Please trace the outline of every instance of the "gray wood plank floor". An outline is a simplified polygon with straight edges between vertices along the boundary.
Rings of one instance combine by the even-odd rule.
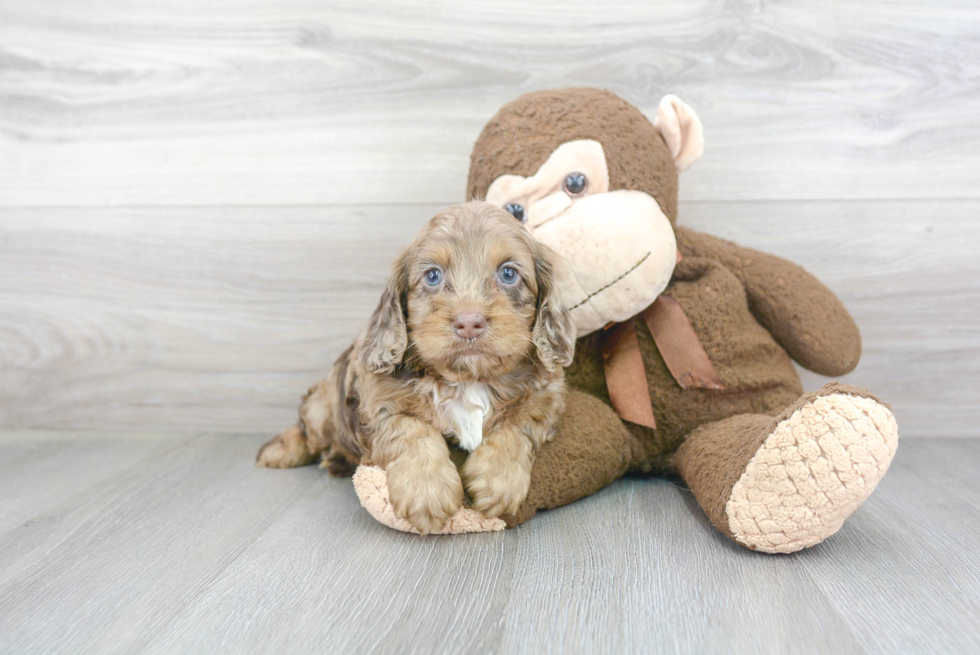
[[[494,534],[421,538],[384,529],[361,510],[348,480],[333,479],[314,467],[279,472],[253,468],[250,459],[263,438],[247,435],[0,432],[0,653],[152,653],[385,652],[450,653],[683,652],[967,653],[980,651],[980,493],[974,473],[980,465],[980,440],[905,440],[880,488],[835,537],[817,547],[791,556],[766,556],[739,549],[712,530],[688,492],[664,480],[625,479],[586,500],[543,514],[519,529]]]

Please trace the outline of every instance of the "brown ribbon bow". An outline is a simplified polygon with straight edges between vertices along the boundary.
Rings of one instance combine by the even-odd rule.
[[[674,379],[684,389],[694,388],[724,390],[724,386],[683,309],[675,299],[662,295],[640,314],[649,328],[658,349]],[[654,429],[656,426],[645,369],[636,332],[634,318],[607,328],[602,339],[602,350],[607,387],[613,407],[622,419]]]

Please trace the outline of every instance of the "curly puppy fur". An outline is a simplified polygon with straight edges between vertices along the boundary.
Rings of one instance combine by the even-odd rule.
[[[464,486],[474,508],[491,517],[516,511],[527,495],[532,465],[538,448],[551,438],[564,406],[564,367],[572,361],[576,334],[573,322],[552,292],[555,283],[554,254],[538,242],[508,213],[483,202],[469,202],[436,215],[397,260],[383,296],[366,329],[335,364],[328,378],[311,388],[301,403],[299,423],[263,446],[257,457],[258,466],[289,467],[311,463],[317,456],[334,475],[349,475],[360,462],[386,468],[391,502],[397,515],[410,521],[422,534],[439,530],[464,503]],[[459,470],[451,461],[447,438],[470,452]]]

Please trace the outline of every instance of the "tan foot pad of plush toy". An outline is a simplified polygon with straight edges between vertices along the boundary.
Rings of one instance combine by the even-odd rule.
[[[898,446],[898,428],[893,414],[883,405],[870,398],[838,393],[819,397],[798,409],[778,424],[753,457],[733,489],[725,508],[733,538],[752,549],[773,553],[789,553],[817,544],[840,529],[844,521],[869,496],[885,473]]]
[[[400,531],[418,534],[418,530],[406,520],[396,516],[388,496],[387,477],[384,470],[375,466],[359,466],[353,476],[354,487],[362,506],[378,521],[386,526]],[[501,531],[506,527],[504,520],[497,518],[488,518],[472,508],[464,507],[451,517],[444,528],[435,534],[456,534],[478,532]]]

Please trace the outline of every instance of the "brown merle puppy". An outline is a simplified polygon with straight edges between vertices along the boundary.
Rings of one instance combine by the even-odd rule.
[[[534,239],[509,213],[479,201],[451,207],[435,217],[396,261],[386,290],[365,331],[339,359],[328,378],[312,388],[301,404],[299,423],[263,446],[256,459],[259,466],[288,467],[311,463],[318,454],[332,473],[349,475],[358,463],[373,463],[387,470],[390,499],[398,516],[408,519],[421,533],[439,531],[464,502],[464,485],[474,507],[489,516],[516,512],[527,493],[535,452],[551,437],[564,406],[563,368],[572,361],[576,328],[554,294],[554,254]],[[447,438],[470,452],[460,470],[451,462]]]

